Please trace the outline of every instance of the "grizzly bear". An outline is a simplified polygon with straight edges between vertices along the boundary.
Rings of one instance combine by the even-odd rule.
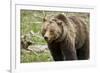
[[[74,16],[67,16],[63,14],[57,14],[59,15],[50,16],[43,19],[42,32],[41,30],[42,34],[42,35],[46,41],[48,45],[48,47],[54,60],[57,61],[72,60],[88,60],[89,58],[89,27],[88,29],[89,24],[86,24],[83,19],[82,17]]]

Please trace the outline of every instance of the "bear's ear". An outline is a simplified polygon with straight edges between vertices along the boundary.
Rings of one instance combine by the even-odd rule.
[[[47,20],[44,16],[43,21],[44,22],[48,21]]]
[[[62,21],[57,21],[58,26],[59,25],[62,25]]]
[[[56,17],[56,18],[65,22],[66,22],[66,18],[65,14],[58,14]]]

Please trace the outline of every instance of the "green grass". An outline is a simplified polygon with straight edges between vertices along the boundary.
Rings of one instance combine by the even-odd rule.
[[[53,61],[52,57],[51,57],[49,52],[39,53],[31,52],[31,53],[23,51],[22,50],[21,57],[21,63],[25,63],[36,62],[46,62]]]
[[[46,41],[42,38],[41,38],[34,36],[33,38],[32,36],[32,40],[36,43],[35,44],[41,45],[45,45],[46,43]]]

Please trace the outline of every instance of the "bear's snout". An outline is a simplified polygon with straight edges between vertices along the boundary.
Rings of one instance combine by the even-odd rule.
[[[48,40],[48,37],[46,36],[43,37],[45,38],[43,39]]]

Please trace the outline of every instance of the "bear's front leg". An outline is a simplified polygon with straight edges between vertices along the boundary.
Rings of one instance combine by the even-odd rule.
[[[77,58],[76,51],[71,48],[62,48],[62,50],[64,57],[65,60],[77,60]]]
[[[60,46],[60,50],[61,49],[64,56],[64,59],[67,60],[77,60],[77,58],[76,49],[74,47],[73,49],[71,45],[69,46],[68,44],[64,43],[62,43],[64,44]]]
[[[56,61],[64,61],[64,57],[60,48],[59,47],[59,46],[54,45],[50,45],[48,46],[52,56],[55,62]]]

